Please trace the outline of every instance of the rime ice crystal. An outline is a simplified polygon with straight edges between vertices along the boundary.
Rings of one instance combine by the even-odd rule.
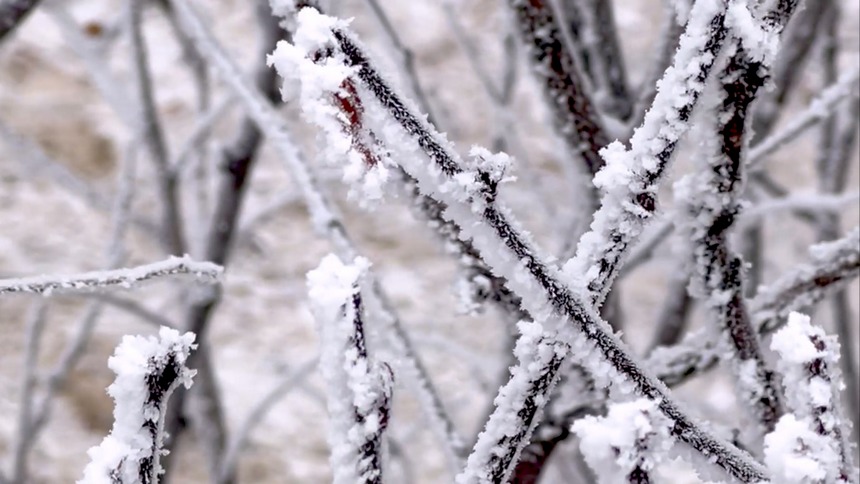
[[[115,401],[114,422],[111,432],[99,446],[91,448],[88,452],[91,462],[85,469],[83,478],[78,484],[129,484],[157,482],[160,469],[159,460],[162,441],[162,421],[170,393],[181,384],[189,388],[195,371],[187,368],[185,363],[195,346],[193,333],[181,334],[173,329],[161,327],[158,338],[153,337],[125,336],[113,355],[108,361],[108,365],[117,375],[115,382],[108,388],[108,392]]]

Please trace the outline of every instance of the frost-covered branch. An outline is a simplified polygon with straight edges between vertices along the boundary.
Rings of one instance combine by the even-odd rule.
[[[186,361],[195,347],[194,341],[195,337],[192,333],[181,334],[174,329],[162,328],[158,337],[125,336],[107,365],[118,375],[115,381],[107,390],[115,402],[114,423],[111,432],[99,445],[88,450],[91,461],[84,470],[84,477],[77,483],[82,484],[154,484],[159,482],[161,449],[163,438],[163,420],[170,394],[181,385],[189,388],[194,371],[186,367]]]
[[[792,413],[780,420],[777,430],[766,439],[766,450],[767,462],[776,478],[782,478],[781,482],[819,482],[853,484],[858,482],[858,472],[853,461],[853,452],[848,442],[849,424],[841,411],[840,392],[844,387],[839,370],[839,344],[834,337],[825,335],[822,328],[811,325],[809,317],[798,313],[791,313],[786,326],[774,335],[771,346],[779,355],[777,367],[784,379],[787,407]],[[800,466],[786,459],[801,459],[807,465]],[[796,435],[785,435],[798,427],[802,429]],[[798,456],[784,455],[803,452]]]
[[[137,83],[137,98],[138,120],[134,127],[139,134],[156,168],[156,179],[162,211],[161,229],[165,245],[175,256],[186,252],[185,229],[179,204],[179,185],[175,174],[170,168],[170,161],[162,125],[155,105],[154,92],[149,65],[149,54],[143,38],[142,27],[144,2],[131,2],[127,11],[133,69]]]
[[[602,102],[598,100],[598,104],[605,104],[607,112],[619,120],[627,120],[632,113],[632,100],[628,87],[626,69],[617,31],[613,3],[605,1],[578,2],[585,3],[583,10],[589,20],[588,27],[595,55],[591,56],[594,62],[594,72],[597,86],[602,90],[606,91],[603,95],[608,98]]]
[[[856,67],[843,74],[836,83],[826,88],[812,100],[802,112],[795,114],[785,126],[775,133],[754,144],[747,157],[747,162],[752,168],[762,164],[766,157],[789,142],[793,141],[804,131],[814,126],[832,114],[834,110],[846,100],[858,95],[857,84],[860,79],[860,67]]]
[[[599,484],[651,484],[650,473],[657,465],[666,459],[666,455],[673,446],[675,439],[672,435],[672,422],[661,413],[656,402],[646,399],[640,399],[629,402],[611,405],[605,417],[588,416],[575,422],[572,431],[580,437],[580,448],[587,462],[597,475]]]
[[[748,303],[756,331],[762,335],[771,333],[785,324],[789,314],[812,306],[837,290],[843,288],[860,275],[860,229],[855,229],[844,238],[831,242],[814,246],[810,249],[812,261],[789,272],[770,285],[760,288],[756,297]],[[701,332],[696,332],[676,346],[656,349],[645,363],[668,385],[674,386],[713,367],[719,360],[722,350],[717,340]]]
[[[249,181],[254,169],[263,140],[263,134],[253,119],[246,117],[239,125],[233,140],[222,148],[219,158],[219,178],[211,219],[207,221],[202,249],[205,259],[225,267],[229,263],[238,229],[238,223],[248,190]],[[209,421],[202,425],[208,433],[206,438],[202,439],[207,455],[211,472],[217,475],[227,444],[227,432],[225,418],[222,414],[219,396],[212,383],[214,376],[208,370],[208,365],[201,363],[198,384],[192,392],[194,398],[205,401],[205,420]],[[276,76],[265,64],[265,54],[285,35],[271,15],[268,5],[262,3],[255,8],[259,27],[259,36],[257,50],[259,56],[253,72],[254,85],[272,103],[278,99]],[[184,329],[196,333],[204,346],[211,321],[221,301],[221,291],[216,288],[192,299],[186,311]],[[166,427],[171,436],[165,444],[168,449],[172,448],[175,440],[184,427],[180,424],[187,393],[180,389],[175,398],[176,404],[169,413]],[[173,456],[165,458],[165,469],[168,476],[173,470]],[[235,476],[221,474],[225,484],[229,484]],[[205,351],[200,351],[196,355],[205,356]]]
[[[658,92],[641,126],[635,130],[628,149],[618,142],[613,143],[602,150],[601,154],[606,160],[606,167],[598,173],[594,180],[602,195],[600,207],[594,216],[590,231],[581,238],[574,258],[566,263],[563,270],[566,281],[588,296],[589,302],[599,307],[610,290],[628,249],[639,237],[656,210],[656,192],[658,183],[665,173],[678,142],[689,128],[690,115],[697,102],[723,43],[726,33],[724,22],[726,3],[721,0],[697,0],[690,14],[690,20],[682,37],[672,65],[665,72],[660,82]]]
[[[546,99],[554,116],[558,131],[568,146],[569,150],[582,158],[592,176],[596,174],[604,164],[599,152],[609,141],[593,101],[586,89],[580,68],[575,57],[566,47],[562,37],[561,28],[550,1],[545,0],[509,0],[509,5],[514,12],[520,33],[534,63],[536,75],[541,78]]]
[[[779,8],[760,22],[743,3],[732,3],[726,16],[733,36],[732,50],[720,75],[715,101],[717,106],[710,115],[715,121],[704,130],[707,140],[702,143],[704,161],[696,174],[676,185],[676,192],[688,205],[688,232],[693,244],[693,256],[696,269],[697,295],[703,298],[716,319],[731,352],[730,360],[734,368],[742,400],[752,405],[755,417],[767,432],[772,431],[783,411],[778,384],[767,365],[745,301],[743,261],[728,245],[728,232],[739,213],[745,175],[743,158],[750,106],[767,79],[782,25],[778,20],[787,21],[796,7],[797,1],[779,2]]]
[[[811,306],[820,301],[837,289],[843,288],[860,275],[860,228],[856,228],[844,237],[833,241],[815,245],[810,248],[811,263],[802,265],[783,276],[773,283],[760,288],[751,305],[759,332],[770,333],[785,323],[790,313]]]
[[[65,275],[47,275],[13,279],[0,280],[0,295],[16,293],[33,293],[48,296],[57,293],[67,293],[105,290],[117,288],[130,289],[137,284],[166,277],[188,275],[201,282],[216,283],[220,278],[223,270],[220,266],[207,262],[197,262],[187,256],[181,257],[170,256],[167,260],[130,268],[89,272]]]
[[[556,340],[553,335],[545,333],[539,323],[520,322],[518,326],[521,334],[514,351],[519,363],[510,369],[511,375],[507,384],[499,390],[494,402],[496,406],[479,437],[469,458],[464,471],[457,478],[457,484],[484,484],[508,482],[523,448],[529,443],[532,433],[539,422],[544,407],[548,400],[559,375],[559,369],[570,347]]]
[[[319,267],[307,274],[310,303],[319,327],[321,350],[319,366],[326,385],[330,424],[328,431],[331,454],[330,460],[335,484],[378,484],[382,482],[382,449],[383,435],[389,419],[393,375],[389,366],[369,358],[364,334],[363,307],[359,281],[370,264],[366,259],[358,258],[351,264],[345,265],[333,254],[323,259]]]
[[[337,76],[350,76],[353,68],[365,91],[376,98],[382,111],[375,114],[380,121],[393,118],[399,126],[391,126],[382,133],[387,146],[398,152],[393,157],[417,181],[422,192],[446,204],[445,216],[459,225],[465,237],[471,238],[475,246],[497,274],[506,278],[510,289],[522,296],[525,308],[541,322],[545,321],[554,330],[559,330],[561,340],[572,345],[573,351],[586,367],[607,377],[600,383],[605,386],[614,381],[621,391],[634,391],[660,401],[660,410],[674,421],[674,432],[679,438],[710,458],[734,477],[744,482],[754,482],[765,478],[764,469],[747,454],[704,431],[700,425],[680,410],[664,386],[635,363],[626,347],[612,333],[608,326],[561,281],[557,272],[523,234],[506,209],[496,201],[496,189],[504,171],[497,158],[486,164],[476,163],[474,169],[467,169],[445,140],[413,112],[413,108],[399,97],[375,69],[362,48],[341,23],[322,17],[313,8],[299,11],[299,32],[306,24],[308,39],[313,39],[305,55],[324,47],[336,47],[350,69],[329,70],[331,86]],[[323,36],[322,25],[332,33]],[[284,57],[296,57],[291,50]],[[282,52],[275,52],[275,63]]]
[[[254,121],[277,151],[293,178],[306,205],[315,229],[330,240],[338,256],[344,260],[352,260],[359,255],[332,203],[329,199],[308,167],[308,163],[290,136],[284,122],[259,91],[246,81],[235,63],[224,51],[192,7],[183,0],[170,0],[198,51],[205,57],[218,72],[246,109],[248,116]],[[397,365],[398,374],[413,388],[435,432],[441,440],[451,461],[456,462],[461,458],[464,451],[464,444],[445,409],[440,396],[434,387],[407,334],[382,288],[370,272],[369,277],[371,289],[365,296],[368,309],[380,319],[380,323],[390,326],[386,333],[390,343],[398,354]]]

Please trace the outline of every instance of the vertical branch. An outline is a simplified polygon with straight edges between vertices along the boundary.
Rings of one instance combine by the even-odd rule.
[[[166,247],[175,255],[183,255],[185,251],[184,229],[180,210],[178,181],[174,172],[170,169],[169,158],[161,124],[157,112],[149,67],[148,54],[143,37],[142,26],[143,2],[132,1],[128,8],[128,19],[134,70],[138,84],[140,119],[138,123],[142,138],[157,169],[157,181],[162,205],[162,227]]]
[[[194,371],[186,367],[186,362],[195,346],[193,333],[182,334],[169,328],[161,328],[158,338],[125,336],[107,365],[117,374],[116,381],[107,389],[115,402],[114,423],[110,434],[97,446],[88,451],[91,461],[85,469],[81,484],[96,484],[108,481],[121,484],[157,484],[161,470],[160,460],[162,451],[164,418],[168,399],[173,391],[181,385],[190,386]]]
[[[831,112],[822,125],[821,147],[816,166],[818,177],[818,192],[827,195],[844,193],[852,150],[856,142],[860,101],[853,99],[848,110]],[[855,416],[860,412],[860,387],[855,352],[855,339],[852,333],[852,314],[848,294],[844,289],[835,293],[830,301],[831,315],[841,342],[842,353],[840,362],[846,385],[846,400],[849,410],[848,415]],[[839,22],[841,8],[838,2],[825,2],[827,6],[823,21],[822,48],[824,82],[826,86],[837,82],[837,64],[840,51],[838,44]],[[823,215],[819,218],[818,238],[823,241],[835,239],[839,231],[840,219],[837,214]],[[860,420],[854,417],[853,435],[855,442],[860,434]]]
[[[807,456],[823,469],[821,482],[857,483],[858,472],[854,465],[852,451],[847,441],[848,423],[841,411],[839,391],[843,384],[838,368],[839,344],[834,337],[827,336],[822,329],[811,324],[809,317],[798,313],[791,313],[787,326],[774,335],[771,347],[779,353],[778,368],[783,375],[786,388],[787,405],[792,413],[792,418],[802,422],[821,438],[817,446],[815,440],[809,443]]]
[[[798,4],[796,0],[780,1],[778,8],[766,16],[761,25],[754,27],[762,30],[757,34],[765,40],[758,40],[740,24],[750,21],[754,23],[753,13],[739,3],[730,7],[727,19],[737,39],[719,80],[718,108],[712,116],[716,121],[716,140],[706,144],[706,169],[678,190],[689,200],[690,227],[697,273],[701,274],[701,294],[707,297],[706,302],[716,316],[732,350],[738,384],[745,402],[752,402],[755,416],[766,432],[772,431],[783,410],[778,387],[773,374],[767,367],[757,335],[744,300],[743,261],[728,245],[728,233],[739,211],[745,173],[742,155],[745,147],[749,108],[758,91],[767,81],[773,53],[769,51],[768,37],[777,35]]]
[[[590,25],[594,38],[594,45],[597,55],[593,56],[596,65],[596,69],[600,74],[602,87],[608,91],[607,111],[620,120],[627,120],[632,113],[632,101],[628,87],[625,63],[618,37],[618,33],[614,15],[613,1],[597,0],[587,1],[592,21]]]
[[[221,154],[220,170],[222,174],[217,196],[215,209],[206,234],[204,252],[206,260],[213,261],[222,266],[228,264],[248,183],[264,136],[254,121],[246,117],[241,123],[237,134],[232,143],[224,148]],[[221,300],[222,292],[220,287],[212,287],[190,304],[185,315],[185,329],[198,335],[202,350],[191,356],[194,364],[199,357],[200,374],[197,387],[193,392],[204,422],[196,430],[208,433],[204,441],[212,475],[218,476],[222,454],[226,448],[226,425],[209,358],[206,337],[211,319]],[[260,62],[256,65],[254,76],[255,86],[271,104],[278,100],[276,73],[265,65],[265,56],[284,34],[270,13],[268,5],[261,3],[257,8],[257,16],[261,29],[258,49]],[[180,389],[168,415],[166,427],[169,435],[166,448],[174,448],[183,428],[181,424],[186,393]],[[166,476],[170,475],[173,468],[173,456],[165,459]],[[230,483],[235,476],[223,476],[223,482]]]
[[[345,260],[353,260],[358,253],[332,203],[321,189],[302,154],[296,147],[284,123],[262,94],[245,82],[233,60],[228,57],[193,9],[184,0],[171,0],[171,4],[185,26],[197,49],[221,75],[225,82],[247,109],[247,113],[276,149],[294,180],[310,214],[315,229],[329,239],[339,257]],[[389,341],[398,355],[398,372],[413,389],[435,432],[439,437],[451,462],[457,467],[464,451],[463,442],[446,411],[444,405],[400,320],[388,298],[372,274],[368,274],[370,290],[365,296],[367,307],[388,329]]]
[[[366,259],[358,258],[351,264],[345,265],[333,254],[323,259],[319,267],[307,274],[310,303],[319,327],[321,350],[319,367],[326,384],[330,422],[329,427],[330,458],[335,484],[382,484],[382,449],[383,435],[389,419],[393,375],[388,365],[369,359],[364,333],[363,307],[359,281],[369,264]]]
[[[680,138],[689,128],[689,120],[724,41],[726,32],[723,23],[727,4],[721,0],[697,0],[672,65],[664,74],[657,93],[641,127],[634,132],[629,151],[616,141],[601,152],[608,165],[595,179],[595,184],[602,192],[601,204],[594,216],[590,231],[581,238],[575,256],[564,265],[564,272],[570,283],[575,283],[594,305],[600,307],[621,267],[628,249],[639,237],[656,210],[656,192],[659,181],[663,177]]]
[[[37,417],[34,413],[35,393],[38,374],[38,363],[40,344],[46,320],[48,303],[43,299],[39,299],[34,304],[26,324],[26,338],[24,346],[24,359],[21,374],[21,392],[17,434],[13,449],[13,458],[10,479],[11,484],[22,484],[26,482],[29,450],[33,441],[34,423]]]
[[[515,14],[521,35],[536,67],[535,71],[542,81],[546,98],[554,115],[558,131],[571,151],[581,157],[591,175],[596,174],[604,164],[599,152],[609,141],[593,102],[585,88],[580,69],[575,58],[563,44],[560,25],[548,0],[510,0],[509,3]]]

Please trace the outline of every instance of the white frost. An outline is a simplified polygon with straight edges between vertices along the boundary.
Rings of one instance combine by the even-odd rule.
[[[192,349],[196,348],[194,333],[181,334],[173,329],[162,327],[158,337],[125,336],[113,355],[108,361],[108,365],[118,376],[107,392],[115,400],[114,423],[110,433],[99,445],[87,451],[91,461],[84,470],[84,476],[78,484],[113,484],[112,475],[118,475],[123,483],[140,482],[141,462],[148,459],[152,462],[155,476],[160,470],[158,461],[162,438],[161,429],[168,396],[180,383],[188,389],[195,371],[185,367],[185,363]],[[147,376],[169,374],[173,371],[178,372],[168,388],[159,388],[160,394],[147,385]],[[154,435],[151,429],[153,423],[159,431]]]

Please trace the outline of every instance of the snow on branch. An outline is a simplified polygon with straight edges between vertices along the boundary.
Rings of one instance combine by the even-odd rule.
[[[480,434],[464,470],[457,478],[457,484],[483,484],[508,482],[521,451],[528,443],[558,378],[560,366],[570,348],[552,335],[545,333],[541,325],[537,323],[520,322],[518,326],[521,334],[514,351],[519,363],[510,369],[511,377],[507,384],[501,388],[494,401],[495,409]]]
[[[57,293],[89,292],[117,288],[129,289],[140,283],[161,278],[182,275],[192,276],[196,280],[207,283],[217,283],[223,271],[222,267],[212,263],[194,261],[188,255],[181,257],[172,256],[162,261],[130,268],[89,272],[66,275],[47,275],[13,279],[0,279],[0,295],[15,293],[32,293],[48,296]]]
[[[193,333],[181,334],[173,329],[162,327],[158,337],[125,336],[113,355],[108,361],[108,365],[117,375],[115,382],[108,388],[108,392],[115,401],[114,422],[111,432],[99,445],[88,450],[91,461],[84,470],[84,476],[78,484],[154,484],[158,482],[161,470],[160,461],[162,443],[165,436],[163,430],[164,418],[169,396],[180,384],[189,389],[195,371],[187,368],[185,363],[195,346]]]
[[[382,482],[382,451],[383,433],[388,423],[393,380],[393,375],[388,364],[375,362],[368,356],[364,334],[363,308],[359,282],[370,263],[364,258],[356,258],[352,265],[345,265],[333,254],[323,259],[319,267],[307,274],[310,302],[321,333],[320,370],[326,382],[327,398],[330,420],[328,436],[331,449],[331,462],[335,483],[358,483],[377,484]]]
[[[792,270],[770,285],[760,288],[757,295],[749,303],[756,332],[763,336],[772,332],[783,326],[791,312],[802,310],[815,304],[860,276],[860,228],[856,228],[843,238],[811,247],[812,261]],[[666,348],[657,348],[645,363],[669,386],[674,386],[713,367],[719,360],[722,350],[716,338],[699,331],[689,335],[680,344]]]
[[[757,421],[769,433],[783,412],[779,389],[772,371],[768,368],[744,298],[743,259],[728,245],[728,233],[741,209],[741,199],[745,174],[743,159],[750,105],[769,76],[770,61],[782,26],[776,19],[788,20],[797,5],[796,1],[779,2],[780,11],[768,16],[771,21],[758,22],[746,6],[734,1],[730,6],[727,21],[736,40],[730,46],[731,53],[719,75],[718,86],[703,134],[701,160],[697,172],[676,185],[676,192],[687,205],[687,232],[693,243],[693,257],[696,269],[693,287],[712,312],[730,349],[730,358],[743,401],[751,404]],[[769,52],[748,52],[751,48]]]
[[[617,141],[604,148],[601,153],[607,165],[594,177],[594,183],[601,192],[601,206],[594,216],[590,231],[581,238],[574,258],[566,263],[563,271],[567,282],[588,295],[589,302],[601,305],[621,267],[626,251],[640,236],[646,224],[655,214],[657,184],[664,174],[678,142],[689,128],[690,117],[723,44],[726,33],[724,25],[726,2],[722,0],[697,0],[693,7],[672,66],[668,68],[659,82],[656,96],[640,127],[634,131],[629,150]]]
[[[534,73],[542,80],[544,94],[555,117],[558,131],[572,151],[582,157],[591,175],[597,174],[604,163],[598,152],[610,142],[593,101],[586,89],[581,67],[577,65],[577,58],[565,47],[559,22],[548,0],[509,0],[508,4],[514,12],[520,33],[535,65]]]
[[[646,399],[640,399],[629,402],[612,404],[609,408],[608,414],[602,417],[588,416],[576,421],[571,429],[580,439],[580,448],[587,462],[597,475],[599,484],[615,484],[620,483],[647,484],[651,482],[650,473],[665,457],[674,444],[674,439],[671,434],[672,422],[661,413],[656,402]]]
[[[802,112],[791,116],[791,118],[781,130],[756,143],[750,150],[746,161],[752,169],[759,167],[766,157],[796,138],[805,130],[813,126],[832,115],[836,108],[845,101],[857,97],[857,84],[860,79],[860,67],[856,67],[846,72],[832,85],[828,87],[815,97]]]
[[[332,203],[309,168],[308,162],[292,139],[284,122],[277,112],[258,90],[244,79],[240,69],[228,55],[191,5],[182,0],[170,0],[195,47],[205,59],[209,61],[245,108],[248,115],[265,135],[268,142],[272,143],[296,184],[310,215],[315,229],[329,239],[340,259],[353,260],[358,253]],[[436,390],[399,319],[381,286],[375,282],[371,271],[368,275],[371,280],[371,289],[365,296],[365,302],[371,312],[381,319],[380,323],[389,326],[390,330],[386,332],[392,346],[398,354],[397,363],[398,372],[417,394],[419,402],[444,446],[449,459],[457,465],[464,448],[463,442],[446,411],[441,398]],[[300,5],[312,2],[285,0],[275,3],[275,14],[290,14]]]
[[[835,290],[843,287],[860,276],[860,227],[856,227],[843,238],[813,245],[809,250],[812,262],[800,266],[771,284],[760,288],[751,303],[758,332],[769,333],[784,325],[790,313],[811,306],[820,301]]]
[[[788,406],[792,413],[781,419],[775,432],[766,438],[766,462],[776,478],[788,483],[824,482],[845,484],[857,482],[858,471],[853,462],[853,452],[849,445],[850,423],[841,412],[839,395],[844,386],[839,369],[840,349],[835,336],[827,336],[821,328],[811,324],[809,316],[791,312],[787,325],[774,335],[771,346],[779,355],[777,367],[783,376]]]
[[[404,101],[374,67],[361,46],[345,28],[334,28],[330,34],[349,66],[357,69],[357,77],[360,81],[359,94],[365,101],[366,114],[383,128],[376,130],[393,153],[391,157],[419,182],[419,190],[448,206],[443,216],[458,224],[464,237],[470,238],[492,270],[507,280],[509,288],[522,297],[524,306],[536,319],[551,330],[560,330],[560,340],[575,348],[573,352],[593,372],[599,375],[604,386],[613,383],[622,394],[635,391],[660,402],[660,410],[674,421],[673,430],[678,437],[742,482],[756,482],[765,478],[765,469],[746,453],[706,432],[700,424],[681,411],[663,384],[636,364],[629,351],[592,309],[590,303],[584,303],[560,279],[560,275],[523,232],[506,207],[500,205],[495,196],[496,183],[480,165],[466,168],[447,140],[436,132],[422,117],[416,115],[412,103]],[[713,8],[698,12],[700,16],[722,18],[721,8]],[[306,14],[311,29],[317,28],[314,14]],[[366,96],[375,97],[379,104],[368,103]],[[707,37],[708,28],[702,28],[702,34]],[[699,1],[714,7],[713,2]]]

